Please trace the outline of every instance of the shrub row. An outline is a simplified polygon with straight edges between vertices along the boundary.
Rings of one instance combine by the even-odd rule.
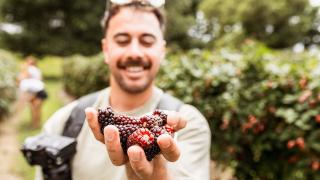
[[[78,55],[68,57],[64,60],[63,69],[63,77],[62,79],[64,86],[65,91],[69,94],[77,98],[85,94],[99,90],[104,88],[108,86],[109,82],[108,70],[106,64],[104,64],[103,56],[101,54],[96,56],[90,57],[85,57]]]
[[[15,57],[11,54],[10,53],[0,49],[0,120],[2,120],[9,113],[10,109],[10,104],[15,100],[16,94],[16,74],[17,70],[15,62]]]
[[[221,49],[214,52],[194,50],[184,54],[169,55],[168,60],[164,62],[157,80],[157,85],[183,100],[183,101],[194,105],[202,111],[208,120],[212,133],[212,159],[235,168],[235,176],[239,179],[315,179],[320,178],[320,89],[320,64],[318,59],[308,53],[297,54],[289,51],[276,52],[269,49],[262,45],[247,40],[240,50],[233,50]],[[68,92],[78,97],[84,94],[107,86],[108,71],[102,61],[102,56],[86,59],[79,57],[67,60],[65,67],[65,86]]]

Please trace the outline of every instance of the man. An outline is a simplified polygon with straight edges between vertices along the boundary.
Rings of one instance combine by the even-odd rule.
[[[97,120],[97,108],[104,108],[109,105],[117,112],[133,116],[139,116],[153,111],[159,102],[163,91],[154,86],[154,80],[165,55],[165,43],[163,35],[163,16],[160,10],[152,6],[147,2],[134,1],[122,4],[112,5],[105,22],[105,36],[102,41],[102,45],[105,61],[111,72],[110,87],[100,92],[98,98],[92,108],[86,108],[86,120],[77,139],[77,152],[72,161],[72,175],[74,180],[103,179],[121,180],[126,179],[162,180],[173,179],[209,179],[209,164],[210,132],[206,120],[194,107],[185,104],[180,107],[179,112],[168,112],[168,124],[172,126],[176,132],[174,139],[168,135],[160,135],[157,141],[161,150],[161,155],[156,156],[151,162],[147,161],[142,148],[136,145],[129,148],[127,157],[122,151],[119,138],[119,132],[115,126],[108,126],[104,128],[104,137],[100,131],[100,127]],[[47,133],[60,134],[69,115],[78,102],[76,101],[58,111],[49,119],[44,128]]]

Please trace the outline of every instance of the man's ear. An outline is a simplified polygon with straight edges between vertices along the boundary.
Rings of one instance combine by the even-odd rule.
[[[104,61],[107,65],[109,61],[108,54],[108,50],[107,41],[104,37],[101,41],[103,56],[104,54]]]

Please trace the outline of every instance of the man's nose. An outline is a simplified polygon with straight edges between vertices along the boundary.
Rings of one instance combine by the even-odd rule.
[[[128,49],[128,51],[127,52],[129,57],[134,58],[139,58],[143,56],[143,51],[138,40],[132,40],[132,41],[129,46]]]

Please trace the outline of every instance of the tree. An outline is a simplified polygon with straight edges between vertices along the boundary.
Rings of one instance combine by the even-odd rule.
[[[195,24],[195,15],[197,11],[198,6],[202,0],[170,0],[166,2],[167,18],[167,24],[166,39],[173,48],[184,49],[184,50],[189,49],[194,47],[197,43],[193,38],[188,35],[188,31],[191,26]]]
[[[245,34],[247,36],[255,38],[264,42],[271,47],[276,48],[282,48],[287,47],[304,40],[304,38],[312,28],[312,24],[316,16],[316,9],[310,6],[308,0],[293,0],[271,1],[243,0],[244,1],[230,0],[204,0],[201,4],[199,9],[203,11],[210,20],[215,18],[222,27],[221,30],[225,30],[225,27],[229,27],[237,23],[241,24]]]
[[[2,5],[0,5],[0,13],[6,22],[14,23],[22,26],[23,30],[21,34],[10,35],[6,34],[3,38],[8,49],[19,51],[28,54],[44,54],[67,55],[78,53],[89,55],[95,54],[100,51],[100,41],[103,35],[101,28],[100,23],[105,7],[105,0],[94,0],[90,1],[84,0],[57,0],[53,1],[49,0],[2,0]],[[167,1],[166,4],[168,24],[168,31],[166,31],[166,39],[170,45],[179,49],[187,49],[193,47],[192,38],[188,36],[188,30],[194,22],[194,15],[197,10],[197,6],[201,0],[180,0],[178,1]]]
[[[3,37],[8,49],[20,51],[26,54],[48,54],[67,55],[76,53],[89,54],[93,54],[98,52],[100,48],[100,40],[102,36],[102,31],[99,25],[102,17],[105,6],[105,0],[94,0],[90,1],[82,0],[58,0],[54,1],[48,0],[36,0],[32,1],[28,0],[3,0],[0,12],[6,21],[20,25],[23,29],[23,33],[12,35],[14,36],[7,35]]]

